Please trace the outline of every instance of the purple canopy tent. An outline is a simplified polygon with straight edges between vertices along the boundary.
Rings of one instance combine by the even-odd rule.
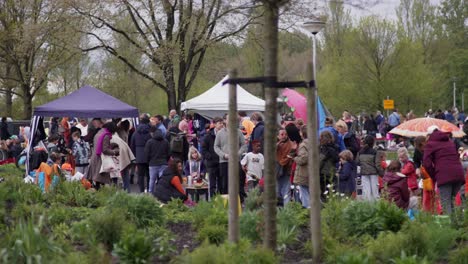
[[[133,123],[138,125],[138,109],[123,102],[93,87],[87,85],[63,97],[43,105],[35,108],[31,122],[31,126],[29,142],[28,152],[29,154],[34,141],[34,136],[41,120],[45,117],[64,116],[91,118],[97,117],[104,118],[133,118]],[[30,157],[27,154],[27,160]],[[26,162],[26,167],[28,164],[28,160]],[[27,172],[29,169],[27,166]]]

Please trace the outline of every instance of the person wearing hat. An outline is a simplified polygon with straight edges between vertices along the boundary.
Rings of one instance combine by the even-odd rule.
[[[438,126],[432,126],[427,129],[429,137],[424,149],[423,164],[424,167],[432,179],[437,185],[439,189],[441,203],[444,214],[449,215],[452,213],[453,205],[453,201],[460,189],[464,181],[463,168],[454,142],[450,140],[449,135],[439,130]]]

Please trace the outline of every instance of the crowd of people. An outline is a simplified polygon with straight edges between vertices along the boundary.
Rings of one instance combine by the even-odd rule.
[[[178,115],[175,110],[171,110],[168,116],[142,114],[135,128],[128,119],[105,120],[95,117],[89,125],[87,119],[67,118],[51,118],[49,128],[47,150],[50,165],[67,163],[72,174],[80,173],[97,191],[103,185],[120,183],[123,189],[130,192],[131,184],[137,183],[139,192],[152,194],[164,203],[174,199],[188,200],[185,187],[193,182],[207,184],[211,196],[228,193],[228,172],[229,156],[228,127],[232,125],[238,127],[239,165],[239,195],[242,203],[252,189],[263,187],[264,169],[264,122],[262,113],[256,112],[249,115],[243,111],[239,111],[236,124],[229,124],[227,116],[215,117],[200,129],[200,123],[189,114]],[[404,121],[416,118],[412,111],[403,117],[396,109],[386,118],[378,110],[375,115],[362,114],[356,117],[346,110],[336,122],[332,117],[325,118],[325,126],[319,132],[320,188],[322,202],[326,202],[332,192],[342,197],[375,201],[384,197],[404,209],[415,209],[420,203],[423,210],[436,213],[438,203],[444,213],[449,214],[453,209],[453,200],[459,191],[464,199],[465,172],[468,165],[468,152],[461,148],[463,142],[454,139],[436,127],[431,127],[427,137],[418,137],[414,139],[400,138],[397,150],[397,160],[387,160],[385,146],[376,143],[376,137],[384,137],[386,133]],[[276,150],[276,170],[278,205],[284,205],[294,199],[298,200],[305,208],[309,208],[308,139],[306,126],[302,119],[297,119],[291,114],[284,114],[278,127]],[[2,139],[0,147],[16,154],[21,151],[20,140],[15,136],[6,135],[2,119]],[[464,124],[463,112],[451,111],[454,123],[461,119]],[[408,148],[414,148],[414,156],[410,155]],[[435,118],[443,118],[436,114]]]

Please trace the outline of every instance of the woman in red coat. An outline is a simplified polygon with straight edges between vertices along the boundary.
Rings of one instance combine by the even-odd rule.
[[[423,165],[433,180],[437,185],[439,189],[441,202],[444,214],[448,215],[452,213],[453,205],[453,201],[460,189],[464,181],[463,169],[455,144],[449,138],[448,134],[440,131],[435,126],[428,129],[433,130],[433,131],[428,140],[424,150]]]

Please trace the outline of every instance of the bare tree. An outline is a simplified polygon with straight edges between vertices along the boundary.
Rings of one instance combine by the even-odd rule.
[[[95,45],[82,48],[86,51],[101,49],[115,56],[130,67],[135,72],[151,81],[155,87],[162,89],[167,95],[169,109],[178,108],[181,102],[185,100],[203,62],[207,48],[217,42],[225,40],[242,32],[255,18],[251,13],[253,5],[250,1],[229,1],[215,0],[209,1],[201,0],[197,1],[185,0],[172,1],[168,0],[123,0],[109,1],[89,1],[85,3],[76,1],[73,7],[91,23],[91,29],[86,31]],[[119,35],[140,52],[133,57],[138,57],[144,63],[145,67],[136,64],[116,46],[109,32]],[[117,24],[118,17],[128,16],[132,22],[125,28]]]
[[[1,73],[0,79],[16,83],[17,89],[0,89],[0,91],[13,94],[23,99],[23,118],[30,119],[32,112],[32,102],[33,98],[39,90],[47,87],[50,71],[69,59],[66,55],[68,44],[76,39],[76,33],[72,34],[70,25],[76,22],[75,18],[63,5],[61,1],[45,0],[6,0],[0,2],[0,60],[11,67],[12,72]]]

